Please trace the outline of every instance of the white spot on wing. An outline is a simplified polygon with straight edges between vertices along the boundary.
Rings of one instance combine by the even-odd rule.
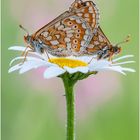
[[[58,28],[58,30],[63,30],[64,29],[64,25],[60,25]]]
[[[67,34],[76,32],[73,30],[69,30],[65,32],[67,33]]]
[[[49,42],[52,38],[52,36],[49,36],[46,38]]]
[[[82,26],[85,30],[87,27],[85,23],[83,23]]]
[[[43,42],[39,39],[38,38],[39,43],[41,43]]]
[[[43,35],[45,37],[47,37],[49,33],[48,32],[44,32],[40,34]]]
[[[90,32],[91,31],[87,30],[86,29],[85,34],[89,34]]]
[[[81,47],[80,50],[81,52],[85,52],[86,48],[85,47]]]
[[[67,31],[72,29],[68,27],[66,28],[64,28],[63,31]]]
[[[97,14],[96,16],[93,12],[92,17],[95,18],[96,18]]]
[[[76,14],[81,17],[83,14],[81,13]]]
[[[89,18],[85,18],[85,20],[89,22],[91,20]]]
[[[89,17],[89,13],[87,13],[83,16],[87,18]]]
[[[49,42],[53,45],[58,45],[60,43],[56,40],[52,41]]]
[[[84,40],[88,40],[89,35],[88,37],[88,35],[84,35]]]
[[[86,5],[89,6],[90,6],[90,2],[87,2]]]
[[[94,13],[94,11],[92,7],[89,7],[89,13]]]
[[[93,23],[92,26],[93,27],[96,25]]]
[[[81,46],[84,46],[85,45],[85,41],[81,41]]]
[[[67,34],[67,37],[71,38],[73,35],[74,34],[71,33]]]
[[[103,42],[103,39],[101,35],[99,35],[99,41],[102,42]]]
[[[67,37],[63,40],[66,42],[70,42],[70,38]]]
[[[96,45],[97,45],[101,44],[97,41],[94,41],[95,46]]]
[[[84,9],[80,10],[83,12],[86,10]]]
[[[91,44],[87,47],[90,48],[94,48],[94,46],[95,45]]]
[[[71,47],[71,43],[67,43],[67,47],[70,51]]]
[[[60,35],[55,35],[58,40],[60,37]]]
[[[60,22],[59,22],[55,24],[55,28],[58,28],[60,26]]]
[[[77,19],[76,22],[80,24],[81,22],[82,24],[81,20]]]
[[[73,17],[68,18],[71,20],[75,20],[75,18]]]

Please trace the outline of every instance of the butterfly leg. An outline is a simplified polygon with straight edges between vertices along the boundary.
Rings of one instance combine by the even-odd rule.
[[[90,64],[94,58],[93,56],[92,59],[87,63]]]
[[[49,61],[51,61],[50,57],[46,49],[45,48],[45,52]]]
[[[35,52],[32,50],[27,50],[24,54],[24,58],[22,63],[24,63],[26,60],[26,58],[29,52]]]
[[[24,56],[28,48],[32,49],[32,47],[31,46],[27,46],[24,51],[21,55],[22,56]]]
[[[100,60],[102,56],[97,56],[96,58],[94,55],[88,63],[89,64],[94,60],[92,59]]]
[[[108,61],[113,62],[111,63],[115,63],[113,61],[113,54],[110,54],[109,59],[108,57]]]

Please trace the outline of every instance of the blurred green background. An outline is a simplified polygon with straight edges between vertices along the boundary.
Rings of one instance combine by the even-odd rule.
[[[32,0],[29,1],[25,0],[2,0],[2,140],[65,140],[65,113],[63,113],[65,109],[65,103],[64,98],[60,92],[57,94],[47,88],[52,84],[52,88],[54,88],[53,82],[49,84],[49,80],[47,81],[40,77],[36,79],[40,73],[31,71],[24,75],[20,75],[16,73],[8,74],[9,63],[12,58],[21,54],[8,51],[8,47],[14,45],[24,45],[23,38],[24,33],[18,27],[19,24],[23,24],[31,31],[35,31],[56,16],[68,8],[68,6],[72,1],[68,1],[62,0],[58,1],[54,0],[42,0],[38,1]],[[95,109],[85,112],[86,116],[81,119],[77,116],[76,131],[76,140],[138,140],[138,66],[138,16],[138,0],[107,0],[109,1],[102,0],[98,0],[97,4],[100,10],[101,16],[100,25],[110,40],[115,43],[121,41],[127,34],[131,34],[132,39],[130,43],[123,45],[122,55],[131,54],[135,55],[134,59],[137,63],[127,65],[137,70],[137,73],[128,73],[126,77],[116,73],[110,74],[119,77],[119,81],[110,81],[113,83],[119,83],[119,90],[114,89],[116,94],[107,95],[109,99],[106,101],[106,95],[99,97],[102,99],[103,97],[105,101],[96,105],[96,108],[93,103],[90,107]],[[61,88],[63,87],[61,80],[56,80],[55,83]],[[110,78],[108,73],[108,77],[103,79],[104,85],[108,82]],[[111,86],[107,85],[107,90],[110,91]],[[82,106],[86,105],[85,104],[84,100],[82,100]],[[88,91],[91,85],[95,84],[89,83]],[[82,116],[77,109],[78,116]],[[97,75],[96,81],[100,82]],[[36,85],[32,83],[36,81]],[[101,86],[95,88],[103,88]],[[88,106],[84,109],[88,110]]]

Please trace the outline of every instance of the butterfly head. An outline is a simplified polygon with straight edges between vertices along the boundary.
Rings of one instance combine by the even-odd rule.
[[[30,44],[32,39],[31,40],[31,36],[29,35],[25,36],[24,37],[24,41],[28,44]]]
[[[28,30],[23,27],[22,25],[19,25],[20,28],[24,30],[24,31],[28,34],[24,36],[24,40],[26,43],[31,45],[32,48],[33,44],[32,37],[31,34],[30,36]]]
[[[126,43],[130,41],[130,35],[128,35],[124,41],[123,39],[123,41],[116,44],[117,45],[112,46],[112,52],[115,54],[119,54],[120,53],[122,49],[120,45],[121,44],[122,44]]]
[[[122,48],[116,45],[114,46],[112,46],[112,52],[117,55],[118,54],[120,53],[122,49],[120,49]]]

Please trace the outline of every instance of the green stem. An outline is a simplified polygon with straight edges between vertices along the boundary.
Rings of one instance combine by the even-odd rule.
[[[70,79],[68,74],[66,74],[62,77],[64,84],[65,90],[66,102],[67,108],[66,106],[67,110],[67,140],[75,140],[75,96],[73,91],[74,85],[76,82],[74,82],[74,81]]]

